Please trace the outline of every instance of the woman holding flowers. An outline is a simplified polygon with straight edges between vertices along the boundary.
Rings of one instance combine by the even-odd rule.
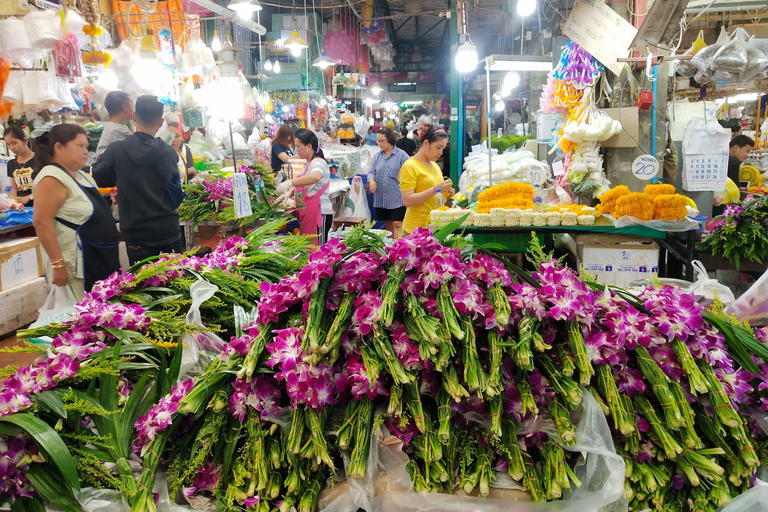
[[[301,235],[317,235],[321,245],[326,243],[328,233],[331,228],[333,217],[333,211],[328,192],[330,177],[330,169],[319,146],[318,137],[310,130],[300,130],[295,135],[297,152],[300,158],[305,159],[307,163],[301,176],[282,182],[277,188],[277,194],[281,195],[286,192],[293,186],[296,190],[296,204],[298,212]]]
[[[35,207],[33,223],[46,255],[46,274],[50,284],[61,287],[69,285],[78,300],[82,299],[85,291],[89,291],[95,282],[105,278],[120,268],[118,256],[118,232],[108,204],[99,192],[96,184],[92,178],[81,171],[88,159],[88,140],[85,130],[75,124],[60,124],[40,136],[37,141],[42,150],[38,154],[38,159],[45,164],[34,181],[34,194],[37,200]]]
[[[448,135],[442,127],[430,126],[421,137],[421,145],[418,152],[404,163],[399,173],[400,190],[406,211],[403,223],[403,229],[404,233],[410,233],[419,227],[427,227],[430,213],[436,206],[436,196],[438,189],[445,197],[450,197],[455,193],[450,179],[444,179],[442,172],[436,162],[441,156],[448,142]]]

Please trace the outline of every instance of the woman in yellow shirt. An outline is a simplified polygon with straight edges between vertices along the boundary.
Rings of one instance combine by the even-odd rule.
[[[403,232],[412,233],[417,227],[428,227],[430,212],[437,207],[435,197],[438,189],[447,198],[455,193],[450,179],[444,179],[442,172],[436,162],[441,156],[448,142],[448,135],[442,127],[431,126],[421,137],[421,145],[417,153],[404,163],[399,173],[399,180],[403,203],[407,207],[403,224]]]

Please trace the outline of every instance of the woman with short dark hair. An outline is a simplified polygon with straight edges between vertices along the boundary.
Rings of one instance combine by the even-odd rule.
[[[295,136],[293,131],[289,125],[282,125],[278,130],[272,142],[271,153],[271,163],[274,174],[280,172],[284,163],[288,163],[289,158],[294,155],[292,149],[295,142]]]
[[[400,169],[408,159],[408,155],[402,150],[395,146],[397,139],[395,134],[390,128],[382,128],[377,131],[377,142],[381,150],[373,157],[368,175],[368,183],[370,191],[374,193],[374,206],[376,210],[376,219],[385,223],[386,229],[392,233],[393,238],[398,238],[402,232],[402,223],[406,211],[400,190],[399,175]]]

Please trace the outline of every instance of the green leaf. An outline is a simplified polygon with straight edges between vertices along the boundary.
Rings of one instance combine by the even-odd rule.
[[[63,441],[55,431],[44,421],[28,413],[19,413],[0,418],[0,422],[10,423],[20,428],[33,437],[38,447],[48,454],[48,460],[58,467],[66,483],[74,489],[79,490],[79,483],[74,461],[71,454]]]
[[[150,408],[146,404],[147,395],[151,395],[149,399],[150,403],[154,403],[154,393],[147,392],[153,384],[150,381],[151,374],[147,373],[137,382],[128,398],[120,418],[121,422],[118,428],[120,437],[119,441],[122,446],[128,447],[132,440],[134,429],[134,425],[139,416],[145,413]]]
[[[45,508],[43,504],[38,497],[33,498],[16,498],[11,504],[11,512],[45,512]]]
[[[73,493],[71,488],[64,485],[62,480],[55,469],[49,465],[37,464],[30,464],[30,466],[23,472],[37,492],[47,501],[53,505],[60,508],[66,512],[82,512],[83,510]],[[79,484],[74,488],[79,490]]]
[[[435,233],[434,234],[435,238],[442,243],[448,236],[458,229],[470,214],[468,212],[467,214],[458,219],[455,220],[445,226]]]
[[[34,394],[31,399],[38,405],[38,407],[58,415],[63,419],[67,419],[67,412],[63,402],[58,394],[52,391],[45,391]]]

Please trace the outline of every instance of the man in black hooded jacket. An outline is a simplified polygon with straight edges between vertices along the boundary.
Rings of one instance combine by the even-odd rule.
[[[163,123],[163,106],[155,96],[144,95],[138,98],[135,106],[136,132],[125,140],[110,145],[93,168],[93,176],[100,187],[117,186],[120,215],[120,228],[127,245],[128,258],[132,264],[152,256],[169,252],[182,252],[183,248],[177,209],[184,197],[178,167],[178,155],[173,148],[155,135]]]

